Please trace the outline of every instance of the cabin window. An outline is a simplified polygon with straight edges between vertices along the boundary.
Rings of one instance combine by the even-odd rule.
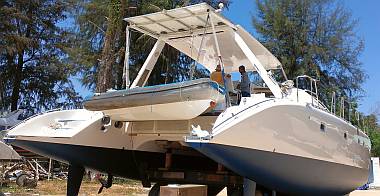
[[[347,133],[345,131],[344,136],[344,138],[347,139]]]
[[[324,132],[325,132],[325,124],[321,123],[320,126],[320,130]]]

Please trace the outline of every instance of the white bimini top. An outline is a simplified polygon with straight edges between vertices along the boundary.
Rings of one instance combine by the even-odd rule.
[[[168,10],[164,10],[160,12],[132,17],[123,19],[128,22],[131,28],[161,40],[175,48],[193,59],[206,68],[211,71],[215,69],[218,59],[217,51],[212,29],[211,20],[214,25],[225,70],[226,73],[238,71],[239,65],[244,65],[247,71],[256,71],[254,67],[236,42],[236,33],[240,36],[261,63],[266,70],[279,69],[281,64],[275,56],[271,53],[249,33],[242,27],[234,24],[219,14],[217,10],[205,3]],[[203,42],[201,47],[202,38]]]

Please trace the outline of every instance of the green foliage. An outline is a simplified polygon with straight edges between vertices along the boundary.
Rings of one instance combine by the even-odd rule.
[[[331,107],[332,92],[336,92],[335,102],[336,114],[344,117],[363,130],[368,133],[372,143],[372,156],[380,156],[380,129],[375,115],[366,116],[357,110],[358,106],[357,100],[362,92],[362,85],[366,77],[358,58],[364,47],[363,40],[356,35],[355,29],[357,25],[357,21],[352,18],[351,13],[344,8],[341,1],[333,0],[256,0],[256,4],[258,9],[258,13],[253,19],[253,23],[260,37],[260,41],[282,62],[285,72],[290,79],[294,79],[296,76],[305,74],[313,77],[319,79],[319,97],[327,106]],[[345,98],[343,104],[344,109],[341,109],[341,98]]]
[[[109,88],[119,89],[124,88],[123,75],[123,69],[125,45],[125,31],[126,23],[121,20],[129,16],[140,15],[155,12],[165,9],[170,9],[200,2],[199,0],[147,0],[141,1],[137,0],[133,1],[118,0],[114,1],[101,1],[95,0],[91,1],[77,1],[74,16],[77,27],[73,30],[76,35],[73,42],[76,47],[69,50],[71,61],[82,74],[83,78],[82,83],[91,89],[102,86],[96,91],[103,91]],[[149,80],[148,85],[163,83],[168,83],[188,79],[190,66],[193,61],[169,46],[165,46],[163,52],[158,60]],[[132,80],[135,76],[147,57],[156,40],[136,32],[132,31],[131,36],[130,57],[130,73]],[[205,76],[205,70],[196,70],[196,76]],[[220,1],[210,0],[206,1],[215,7]]]
[[[58,107],[75,107],[79,105],[80,101],[70,80],[70,76],[74,73],[72,68],[65,60],[64,48],[68,47],[67,42],[67,32],[58,26],[59,23],[66,19],[65,13],[68,9],[69,3],[45,0],[37,1],[8,0],[2,3],[0,10],[0,43],[2,47],[0,49],[0,91],[1,89],[0,109],[5,110],[9,109],[14,110],[20,107],[25,108],[31,113],[35,113],[44,110],[52,109]]]
[[[364,122],[362,128],[363,129],[367,132],[369,137],[370,137],[372,146],[371,151],[371,155],[377,157],[379,157],[380,155],[380,127],[377,122],[378,122],[376,115],[372,114],[368,116],[362,121]]]
[[[363,48],[363,40],[356,35],[355,30],[357,22],[351,17],[351,13],[344,8],[340,1],[332,0],[256,0],[258,10],[258,14],[253,19],[253,23],[263,43],[282,63],[286,73],[290,79],[294,79],[296,76],[306,74],[318,79],[322,88],[322,99],[327,102],[332,91],[335,91],[339,97],[347,97],[353,102],[362,91],[361,85],[365,81],[366,76],[362,69],[361,64],[358,58]]]

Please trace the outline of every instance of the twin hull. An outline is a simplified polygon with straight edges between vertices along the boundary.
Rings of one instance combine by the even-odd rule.
[[[339,118],[311,106],[271,104],[268,101],[268,107],[244,110],[214,127],[212,139],[208,140],[188,142],[191,146],[212,159],[223,164],[231,170],[260,184],[283,192],[301,194],[341,194],[346,193],[364,184],[367,180],[369,164],[369,144],[368,139],[363,133]],[[102,113],[83,110],[69,110],[49,113],[30,119],[10,131],[9,135],[14,137],[14,144],[37,153],[67,162],[83,165],[97,170],[131,178],[140,178],[138,163],[148,163],[149,167],[154,168],[164,167],[165,151],[156,141],[162,140],[182,142],[184,136],[189,134],[192,125],[201,125],[202,129],[210,130],[216,120],[216,116],[201,116],[190,120],[168,121],[147,121],[128,123],[123,123],[122,127],[117,128],[111,124],[106,130],[102,130]],[[189,163],[179,166],[184,169],[214,167],[213,163],[203,157],[196,161],[198,156],[176,156],[180,163]]]
[[[369,150],[370,146],[368,137],[354,127],[343,120],[310,105],[280,104],[272,102],[262,104],[262,107],[238,112],[215,127],[211,140],[188,140],[188,144],[214,160],[223,164],[233,171],[258,183],[282,192],[295,194],[338,195],[345,194],[366,183],[368,178],[369,164]]]

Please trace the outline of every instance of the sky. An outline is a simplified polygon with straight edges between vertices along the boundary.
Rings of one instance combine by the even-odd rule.
[[[377,57],[380,57],[380,0],[341,0],[347,9],[352,12],[352,17],[358,19],[357,33],[365,42],[365,47],[363,52],[360,57],[364,71],[368,74],[368,78],[363,85],[364,91],[365,91],[364,96],[359,102],[360,103],[359,110],[365,114],[369,114],[373,112],[376,105],[380,105],[380,62]],[[222,14],[235,23],[242,26],[254,35],[256,34],[252,24],[252,17],[255,13],[256,9],[255,4],[255,0],[233,0],[228,10],[225,10]]]
[[[378,10],[380,7],[380,0],[341,0],[343,3],[352,13],[353,18],[358,19],[357,34],[365,40],[365,47],[363,52],[360,57],[360,59],[363,64],[363,68],[369,77],[363,85],[363,87],[365,92],[363,97],[359,102],[359,110],[367,114],[372,113],[377,105],[380,107],[380,64],[377,58],[380,56],[380,11]],[[256,34],[252,24],[252,16],[255,15],[255,0],[233,0],[228,10],[223,10],[223,15],[233,22],[242,26],[252,34]],[[87,96],[91,94],[91,92],[80,84],[79,80],[75,80],[74,84],[82,96]]]

